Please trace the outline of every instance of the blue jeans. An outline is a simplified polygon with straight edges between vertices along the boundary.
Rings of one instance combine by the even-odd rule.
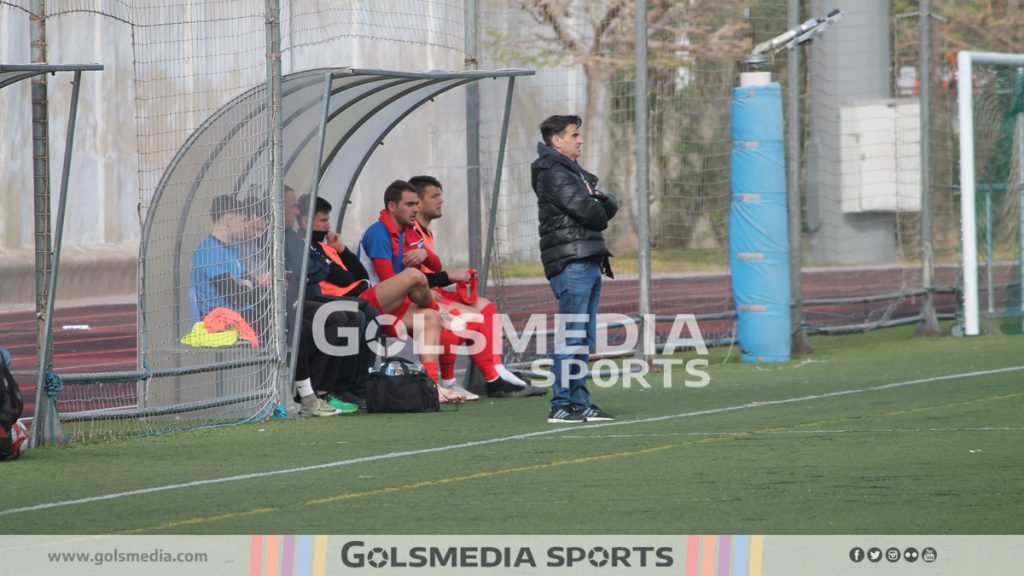
[[[573,261],[559,274],[550,279],[550,285],[557,300],[559,315],[585,315],[584,321],[556,320],[556,332],[564,328],[577,333],[566,332],[564,348],[559,346],[560,337],[556,334],[553,367],[554,375],[552,405],[562,407],[573,405],[584,408],[590,407],[589,392],[586,384],[587,368],[590,352],[596,341],[596,316],[598,312],[601,288],[601,271],[598,263],[586,261]],[[579,362],[568,362],[573,359]]]

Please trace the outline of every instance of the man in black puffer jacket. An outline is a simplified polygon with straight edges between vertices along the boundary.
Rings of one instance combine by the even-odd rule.
[[[572,115],[555,115],[539,124],[543,142],[537,145],[539,157],[532,164],[532,186],[538,200],[540,247],[546,277],[558,302],[558,315],[586,315],[586,322],[557,321],[555,327],[587,336],[565,338],[566,347],[555,349],[553,369],[554,377],[552,403],[548,423],[568,423],[614,419],[590,401],[586,382],[589,353],[595,341],[596,317],[599,306],[602,272],[611,278],[610,253],[605,244],[602,233],[619,208],[615,199],[597,189],[597,177],[581,168],[576,162],[583,143],[580,131],[582,118]]]

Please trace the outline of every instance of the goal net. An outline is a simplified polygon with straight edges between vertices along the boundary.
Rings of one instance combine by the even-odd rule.
[[[1024,243],[1024,206],[1021,202],[1024,183],[1024,55],[974,52],[961,52],[958,57],[958,79],[960,142],[960,177],[962,224],[963,328],[966,335],[985,333],[1022,333],[1022,247]]]

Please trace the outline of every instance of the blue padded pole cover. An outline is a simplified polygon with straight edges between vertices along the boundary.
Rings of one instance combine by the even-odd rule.
[[[781,93],[779,84],[774,82],[766,85],[734,88],[732,106],[731,200],[729,234],[732,288],[738,316],[737,333],[743,362],[782,362],[790,359],[791,339],[789,251],[786,184]]]

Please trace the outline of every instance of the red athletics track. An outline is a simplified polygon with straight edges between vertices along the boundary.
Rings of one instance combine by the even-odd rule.
[[[130,371],[137,369],[136,307],[134,303],[83,305],[57,309],[54,314],[54,370],[59,373]],[[854,270],[806,270],[803,274],[803,294],[805,299],[834,298],[899,292],[901,286],[920,286],[920,271],[916,268],[863,268]],[[683,313],[700,315],[733,309],[729,276],[722,274],[695,274],[683,276],[655,278],[652,288],[655,314],[668,315]],[[12,312],[0,312],[0,345],[11,350],[15,371],[26,371],[35,369],[35,323],[33,311],[26,309]],[[507,286],[502,292],[502,307],[518,326],[532,313],[552,314],[556,307],[547,283],[525,283]],[[815,306],[805,308],[805,321],[813,327],[857,323],[879,319],[880,312],[890,301],[880,303]],[[602,311],[630,314],[637,312],[637,282],[634,278],[605,281],[602,290]],[[702,331],[706,339],[715,339],[732,334],[732,320],[701,322]],[[920,297],[904,299],[892,312],[890,319],[910,317],[920,313]],[[34,408],[35,383],[28,375],[15,375],[27,400],[25,414],[29,416]],[[936,267],[936,286],[950,286],[955,282],[957,271],[953,266]],[[951,293],[936,296],[937,312],[955,313],[957,303]],[[76,396],[88,396],[85,386],[75,385]],[[69,329],[88,324],[89,330]]]

